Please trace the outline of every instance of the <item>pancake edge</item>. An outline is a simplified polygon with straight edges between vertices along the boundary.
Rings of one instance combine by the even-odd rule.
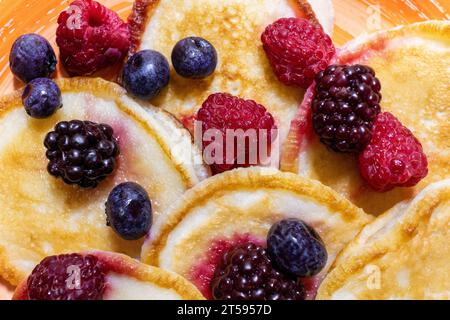
[[[251,167],[232,170],[219,175],[214,176],[206,180],[187,191],[181,200],[168,215],[166,221],[148,243],[144,243],[141,255],[141,260],[145,263],[153,265],[159,265],[159,256],[166,244],[168,237],[171,232],[189,213],[194,208],[206,202],[217,194],[222,194],[228,191],[234,191],[239,188],[250,189],[279,189],[291,192],[313,199],[318,203],[336,214],[341,214],[344,221],[358,220],[362,227],[374,219],[373,217],[366,214],[362,209],[358,208],[349,201],[328,187],[317,181],[304,178],[295,174],[282,172],[277,169],[258,167]]]

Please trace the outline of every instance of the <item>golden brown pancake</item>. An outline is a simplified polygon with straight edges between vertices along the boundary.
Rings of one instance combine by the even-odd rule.
[[[271,226],[278,221],[289,218],[297,218],[312,226],[319,233],[325,244],[328,252],[328,265],[316,278],[317,282],[324,276],[337,255],[348,242],[352,240],[362,227],[373,219],[361,210],[327,187],[318,182],[306,179],[291,173],[284,173],[271,168],[254,168],[233,170],[206,180],[188,191],[168,215],[166,220],[154,225],[150,237],[143,246],[142,261],[179,273],[196,284],[208,298],[209,283],[204,283],[208,277],[207,263],[203,263],[208,257],[208,253],[225,243],[235,243],[246,239],[265,246],[267,233]],[[312,290],[310,298],[314,296],[315,289]]]
[[[125,255],[115,253],[98,251],[81,253],[83,254],[94,255],[103,266],[105,275],[105,290],[103,296],[103,300],[202,300],[203,297],[193,284],[180,276],[168,271],[163,270],[158,268],[143,264]],[[24,280],[15,291],[13,300],[28,300],[27,284],[27,280]]]
[[[413,197],[421,190],[431,183],[450,177],[450,36],[450,21],[430,21],[397,28],[354,40],[339,51],[337,63],[348,64],[364,63],[374,68],[381,82],[383,98],[381,104],[382,110],[391,112],[405,125],[410,129],[421,142],[429,161],[429,175],[414,188],[397,188],[386,193],[375,192],[368,187],[360,177],[355,156],[335,153],[326,148],[312,131],[309,112],[311,104],[306,101],[300,109],[297,118],[293,121],[289,137],[283,149],[281,169],[298,173],[305,177],[316,179],[338,191],[367,212],[373,214],[381,214],[399,202]]]
[[[200,36],[211,42],[217,50],[219,59],[218,66],[214,74],[203,81],[181,78],[172,68],[170,85],[162,94],[151,102],[155,105],[169,111],[185,122],[191,118],[210,94],[220,92],[226,92],[247,99],[252,99],[265,106],[274,117],[280,130],[280,141],[284,140],[291,121],[303,96],[303,90],[293,87],[288,87],[279,82],[273,72],[262,47],[260,37],[266,26],[282,17],[301,16],[317,21],[314,13],[307,1],[277,0],[229,0],[225,1],[207,0],[194,0],[190,1],[180,0],[137,0],[135,4],[134,13],[130,18],[131,29],[135,39],[133,51],[148,49],[156,50],[170,58],[173,47],[180,40],[189,36]],[[314,0],[314,7],[321,11],[320,17],[326,26],[331,29],[333,18],[333,8],[330,0]]]
[[[208,169],[202,164],[200,154],[192,146],[190,133],[168,114],[148,105],[139,103],[127,96],[125,90],[117,85],[98,79],[76,78],[57,81],[63,93],[63,108],[50,118],[42,120],[31,119],[24,111],[19,92],[0,100],[0,277],[15,285],[26,276],[41,259],[49,255],[95,249],[125,253],[138,258],[142,241],[124,241],[106,226],[104,204],[111,189],[120,182],[133,181],[140,183],[148,192],[152,201],[155,222],[162,218],[169,207],[189,188],[209,175]],[[119,140],[121,151],[115,173],[96,188],[87,190],[65,184],[47,173],[47,163],[43,141],[47,132],[51,131],[58,121],[74,119],[86,120],[111,124]],[[188,161],[191,154],[201,161]]]
[[[12,298],[13,294],[14,288],[8,284],[5,280],[0,279],[0,300],[9,300]]]
[[[415,199],[398,205],[366,226],[354,241],[348,245],[336,260],[333,268],[320,287],[318,295],[318,299],[450,299],[450,180],[444,180],[431,185],[418,194]]]

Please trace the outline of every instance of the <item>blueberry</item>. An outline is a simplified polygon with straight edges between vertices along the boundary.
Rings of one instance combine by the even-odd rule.
[[[14,75],[25,83],[27,83],[34,79],[42,77],[48,77],[55,71],[57,62],[55,53],[49,42],[41,36],[36,34],[25,34],[18,38],[13,45],[9,57],[11,70]]]
[[[300,277],[309,277],[318,274],[326,265],[328,255],[324,244],[322,240],[315,230],[302,221],[295,219],[287,219],[279,222],[273,225],[269,232],[267,242],[269,255],[279,269],[283,272]]]
[[[62,105],[61,91],[54,81],[47,78],[37,78],[28,83],[24,90],[22,97],[22,101],[26,111],[31,117],[40,119],[49,117],[55,113]]]
[[[160,93],[162,89],[168,85],[170,76],[169,74],[170,68],[167,60],[163,55],[156,51],[150,50],[144,50],[135,54],[129,59],[124,68],[122,77],[124,86],[130,94],[142,99],[151,99],[155,97]]]
[[[121,237],[127,240],[136,240],[146,235],[150,229],[152,222],[152,211],[151,202],[147,193],[144,188],[137,184],[132,182],[128,182],[117,185],[111,192],[107,200],[106,205],[107,224],[113,228]]]
[[[205,78],[210,75],[215,71],[217,64],[217,53],[213,45],[205,39],[198,37],[188,37],[178,42],[175,46],[172,52],[172,63],[177,73],[183,77],[197,79]]]

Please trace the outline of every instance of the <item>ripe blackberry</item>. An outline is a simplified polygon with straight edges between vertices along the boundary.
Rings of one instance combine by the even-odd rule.
[[[73,120],[69,122],[62,121],[55,126],[54,131],[49,132],[45,138],[44,144],[47,149],[46,156],[49,160],[48,171],[51,175],[62,178],[64,182],[71,185],[76,184],[84,188],[91,188],[95,187],[110,174],[114,171],[116,163],[116,158],[119,153],[119,147],[117,142],[113,135],[113,130],[108,124],[99,124],[88,121]]]
[[[91,255],[83,256],[79,254],[63,254],[63,255],[47,257],[38,265],[34,269],[27,281],[28,298],[31,300],[102,300],[105,288],[105,275],[102,265],[95,256]]]
[[[314,130],[320,137],[322,142],[335,151],[347,153],[357,153],[363,150],[370,140],[372,135],[372,127],[376,116],[380,113],[381,89],[380,81],[376,78],[374,70],[368,66],[358,65],[349,66],[343,65],[333,65],[316,75],[316,94],[312,105]]]
[[[219,265],[216,270],[215,275],[211,283],[213,298],[217,300],[305,300],[305,291],[303,286],[297,279],[289,277],[280,273],[274,269],[265,249],[252,243],[239,246],[224,254]]]

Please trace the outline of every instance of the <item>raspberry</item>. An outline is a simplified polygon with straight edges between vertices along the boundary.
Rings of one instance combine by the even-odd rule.
[[[409,129],[405,127],[391,114],[386,112],[378,115],[374,124],[372,140],[363,152],[359,155],[359,167],[361,175],[374,190],[383,192],[388,191],[396,187],[411,187],[415,185],[427,175],[428,171],[428,161],[421,144]]]
[[[252,243],[239,246],[224,254],[220,263],[215,273],[215,276],[211,283],[211,286],[214,299],[219,300],[304,300],[305,294],[303,285],[297,280],[289,277],[280,273],[274,269],[268,256],[265,249]]]
[[[352,153],[360,153],[369,142],[374,119],[380,113],[381,89],[380,81],[375,76],[375,72],[370,67],[359,65],[350,66],[338,65],[333,65],[316,75],[316,93],[312,105],[314,130],[320,137],[322,142],[337,152]]]
[[[209,130],[218,130],[222,134],[223,158],[212,161],[205,159],[217,173],[222,172],[239,167],[247,167],[251,165],[255,165],[263,161],[259,157],[260,153],[259,136],[266,137],[265,133],[267,133],[267,148],[270,148],[271,142],[275,138],[270,130],[276,129],[275,120],[270,113],[266,111],[265,107],[252,100],[246,100],[224,93],[218,93],[208,97],[196,115],[196,120],[202,122],[203,136],[203,149],[213,143],[218,144],[218,141],[206,141],[205,134]],[[227,138],[226,140],[227,130],[232,130],[235,135],[234,144],[234,150],[229,150],[230,155],[227,158]],[[251,133],[251,130],[255,130],[254,134],[248,134],[249,138],[245,140],[244,151],[239,144],[238,138],[243,138],[237,129],[242,129],[244,133]]]
[[[287,85],[297,85],[306,89],[310,86],[313,81],[316,74],[326,68],[329,62],[335,53],[335,48],[330,37],[326,34],[320,26],[313,24],[307,20],[295,18],[282,18],[267,27],[261,37],[264,49],[275,73],[280,81]]]
[[[58,19],[57,37],[56,41],[60,49],[61,59],[67,71],[73,75],[89,75],[101,69],[114,64],[124,58],[128,51],[130,44],[130,33],[127,24],[121,20],[115,12],[92,0],[77,0],[73,2],[68,10],[61,13]]]
[[[65,254],[63,255],[47,257],[38,265],[34,269],[27,281],[28,296],[30,300],[101,300],[105,287],[105,276],[102,265],[95,256],[89,255],[84,256],[77,254]]]
[[[62,121],[56,125],[54,131],[49,132],[45,137],[44,144],[47,149],[46,156],[49,160],[48,168],[48,172],[55,177],[61,177],[66,184],[77,184],[84,188],[92,188],[97,186],[99,182],[103,180],[114,171],[116,164],[116,158],[119,153],[119,147],[115,137],[113,137],[113,130],[109,125],[103,124],[98,124],[87,121],[73,120],[69,122]]]

